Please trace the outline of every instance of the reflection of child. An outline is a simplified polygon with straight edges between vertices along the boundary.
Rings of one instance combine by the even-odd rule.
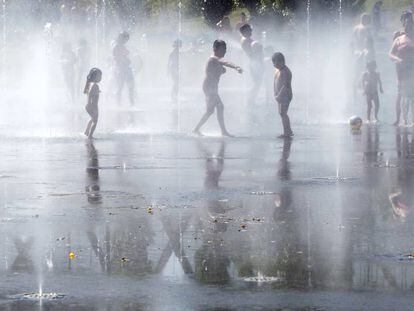
[[[405,218],[409,215],[410,211],[408,207],[404,204],[401,201],[402,194],[401,192],[397,192],[389,195],[389,199],[391,203],[393,210],[394,216],[400,218]]]
[[[193,132],[198,135],[200,135],[200,129],[214,112],[215,108],[217,111],[217,117],[220,127],[223,136],[231,136],[226,129],[224,121],[224,107],[218,92],[218,86],[221,75],[225,73],[226,71],[225,67],[231,68],[236,70],[240,73],[244,72],[240,67],[223,60],[222,59],[226,53],[226,43],[221,40],[216,40],[213,45],[214,55],[209,58],[206,68],[206,75],[203,84],[203,90],[206,97],[207,109],[205,113],[197,125]]]
[[[366,99],[367,105],[367,119],[369,123],[371,120],[371,116],[372,102],[375,106],[375,113],[374,122],[378,122],[379,101],[378,90],[378,86],[381,93],[383,93],[382,82],[381,84],[380,74],[376,70],[377,66],[375,61],[371,61],[366,64],[367,69],[364,73],[362,77],[362,85]]]

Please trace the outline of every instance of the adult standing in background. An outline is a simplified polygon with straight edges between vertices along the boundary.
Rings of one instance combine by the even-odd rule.
[[[382,27],[381,16],[381,10],[383,3],[383,1],[377,1],[374,5],[372,9],[372,17],[373,31],[376,36]]]
[[[353,101],[355,102],[357,98],[357,91],[360,85],[360,78],[362,74],[365,69],[364,59],[365,51],[369,42],[369,38],[372,38],[371,31],[371,16],[364,12],[361,16],[360,23],[354,27],[352,40],[351,45],[352,51],[352,55],[354,59],[353,78],[353,83],[352,87],[353,89]]]
[[[404,11],[401,16],[400,20],[402,24],[402,28],[394,33],[393,40],[393,44],[392,49],[390,53],[390,58],[396,63],[397,81],[397,95],[395,109],[396,107],[396,120],[394,125],[398,126],[400,122],[401,112],[401,80],[405,79],[404,75],[406,75],[407,68],[403,67],[401,59],[404,56],[399,56],[402,52],[404,45],[401,45],[401,41],[396,42],[397,39],[405,35],[407,30],[412,29],[414,24],[413,17],[412,13],[408,11]]]
[[[394,125],[399,125],[401,109],[399,105],[404,105],[405,116],[405,120],[407,124],[407,116],[409,108],[413,109],[414,101],[414,24],[412,12],[403,12],[401,19],[403,23],[403,29],[400,33],[400,35],[395,38],[389,54],[390,59],[395,62],[397,71],[398,87],[399,98],[397,98],[397,104],[399,99],[400,102],[397,107],[397,120]]]
[[[132,106],[134,105],[135,85],[135,81],[133,71],[131,66],[130,53],[125,44],[129,41],[130,37],[129,33],[123,30],[119,35],[113,47],[112,53],[114,62],[114,73],[117,83],[117,92],[116,92],[118,104],[121,105],[122,96],[122,92],[125,84],[127,84],[130,104]]]
[[[242,36],[241,42],[241,46],[243,50],[249,58],[250,62],[250,73],[252,81],[252,87],[250,91],[249,100],[249,104],[254,104],[262,84],[263,77],[264,71],[264,53],[262,44],[252,38],[252,33],[253,29],[249,24],[245,24],[240,28],[240,32]]]

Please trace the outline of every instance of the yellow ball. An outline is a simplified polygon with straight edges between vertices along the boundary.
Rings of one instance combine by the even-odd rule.
[[[70,252],[69,255],[69,259],[73,260],[73,258],[74,260],[76,256],[74,252]]]

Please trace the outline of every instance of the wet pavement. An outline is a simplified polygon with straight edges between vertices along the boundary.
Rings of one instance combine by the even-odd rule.
[[[364,126],[361,133],[351,133],[347,125],[297,126],[294,140],[279,140],[269,136],[257,136],[223,139],[216,137],[197,138],[185,135],[151,135],[123,134],[103,135],[93,142],[78,138],[1,137],[0,151],[0,310],[328,310],[412,310],[414,282],[414,231],[412,210],[414,206],[414,129],[381,124],[376,126]]]

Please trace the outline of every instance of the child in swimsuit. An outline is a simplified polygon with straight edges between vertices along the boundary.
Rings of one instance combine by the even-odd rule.
[[[215,108],[217,111],[217,118],[223,136],[231,136],[226,129],[224,121],[224,106],[218,93],[218,86],[221,75],[225,73],[226,71],[225,67],[231,68],[236,70],[240,73],[244,72],[240,67],[231,63],[227,62],[222,59],[226,53],[226,43],[221,40],[216,40],[213,45],[214,55],[208,59],[206,67],[206,75],[203,84],[203,90],[206,98],[207,110],[197,125],[193,132],[198,135],[201,135],[200,129],[214,112]]]
[[[285,58],[283,54],[278,52],[273,55],[272,60],[275,68],[274,87],[274,93],[275,99],[278,104],[279,113],[282,119],[284,133],[278,137],[283,138],[289,138],[293,136],[293,133],[290,125],[290,121],[289,117],[287,113],[293,96],[291,84],[292,78],[292,74],[290,70],[285,63]]]
[[[366,99],[367,105],[367,119],[369,123],[371,121],[371,117],[372,103],[374,103],[375,107],[375,113],[374,122],[378,122],[379,101],[378,90],[378,86],[381,93],[383,93],[382,83],[380,78],[380,74],[376,70],[377,66],[375,61],[369,61],[366,66],[367,70],[364,73],[362,77],[362,85]]]
[[[87,125],[87,127],[84,134],[90,139],[92,139],[95,130],[97,125],[99,112],[98,108],[99,96],[100,91],[98,83],[100,82],[102,77],[102,73],[100,69],[96,68],[92,68],[88,74],[86,84],[84,89],[84,93],[88,95],[87,103],[85,107],[87,112],[91,118]]]

